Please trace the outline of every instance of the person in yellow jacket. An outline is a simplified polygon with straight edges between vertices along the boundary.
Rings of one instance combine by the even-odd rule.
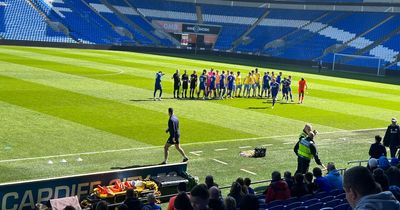
[[[251,72],[249,72],[248,77],[247,75],[245,79],[244,80],[244,89],[243,96],[246,97],[250,97],[250,93],[253,83],[254,85],[254,80]]]
[[[315,144],[314,139],[317,134],[316,130],[312,131],[312,128],[310,124],[306,124],[305,128],[303,129],[303,133],[300,135],[299,140],[295,146],[294,151],[298,158],[298,162],[297,169],[295,173],[295,174],[299,173],[304,174],[308,172],[309,167],[311,159],[313,159],[314,158],[316,163],[324,168],[326,168],[322,163],[318,155],[318,152]]]
[[[237,97],[242,97],[240,96],[242,89],[242,80],[241,76],[240,71],[238,71],[235,79],[235,86],[236,84],[235,95]]]

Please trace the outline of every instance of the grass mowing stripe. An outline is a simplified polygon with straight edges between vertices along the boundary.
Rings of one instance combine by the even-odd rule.
[[[400,101],[400,96],[393,91],[385,91],[391,94],[384,94],[379,90],[382,88],[368,88],[371,92],[364,90],[357,90],[352,88],[350,92],[348,88],[343,88],[343,86],[335,86],[336,82],[321,84],[310,79],[309,81],[309,86],[318,90],[321,89],[330,92],[341,94],[350,94],[356,96],[364,96],[368,95],[370,97],[379,99],[384,98],[389,101]],[[139,64],[134,64],[129,61],[122,60],[117,58],[113,59],[100,59],[94,56],[71,55],[67,53],[63,53],[59,56],[69,57],[73,59],[83,59],[91,62],[102,63],[109,65],[118,65],[127,67],[131,68],[133,64],[133,66],[137,65],[137,67],[147,69],[153,69],[162,70],[166,72],[172,73],[177,66],[175,64],[169,65],[165,63],[161,63],[152,61],[144,61]],[[148,72],[148,75],[145,77],[154,78],[154,72]],[[297,88],[296,84],[293,87],[293,91]],[[48,54],[48,56],[52,54],[51,50]],[[140,75],[145,76],[143,71]],[[339,99],[342,97],[337,97],[335,98]],[[356,102],[359,100],[355,99],[354,101]],[[137,60],[131,62],[138,62]],[[384,107],[388,109],[388,106]],[[192,70],[193,68],[188,67]],[[296,77],[293,78],[295,81]],[[170,69],[167,68],[170,67]]]
[[[326,106],[330,107],[336,104],[332,104],[330,105],[325,105],[319,109],[296,105],[296,109],[290,109],[289,111],[283,110],[279,111],[274,109],[274,112],[267,111],[270,114],[281,116],[288,118],[300,120],[305,119],[309,122],[325,125],[329,124],[333,127],[344,129],[367,128],[371,126],[376,127],[382,126],[386,124],[386,122],[381,120],[371,119],[364,117],[364,114],[358,116],[348,113],[340,113],[336,111],[325,111]],[[84,76],[88,74],[90,78],[96,78],[100,80],[137,87],[144,87],[147,89],[151,90],[148,84],[154,81],[144,78],[140,78],[127,75],[114,75],[107,77],[96,77],[96,75],[100,75],[107,72],[101,70],[97,70],[93,68],[72,68],[69,66],[59,66],[54,62],[44,62],[32,59],[29,59],[29,65],[40,68],[47,68],[51,65],[57,66],[57,68],[50,68],[50,70],[55,70],[60,72]],[[221,102],[217,102],[215,103],[227,104],[247,110],[251,108],[255,110],[255,107],[248,106],[247,103],[251,99],[239,100],[233,100],[235,101]],[[265,113],[265,109],[269,109],[270,105],[264,104],[256,110]],[[353,124],[342,123],[347,118],[352,120]],[[255,101],[260,103],[260,99]],[[130,81],[135,81],[135,84],[134,84]],[[322,115],[327,117],[321,118]],[[330,97],[335,99],[335,96]],[[172,91],[170,88],[168,90]],[[19,61],[16,61],[17,64]]]
[[[117,64],[123,66],[130,67],[138,65],[151,69],[159,69],[169,73],[173,73],[174,69],[178,68],[184,68],[190,70],[199,70],[205,68],[204,66],[197,66],[192,64],[192,60],[187,60],[191,63],[187,65],[182,65],[182,61],[174,62],[174,60],[168,59],[162,59],[157,61],[163,64],[159,65],[153,61],[155,59],[149,59],[149,56],[141,56],[141,54],[134,54],[134,59],[127,59],[127,57],[122,57],[112,56],[111,51],[107,54],[99,53],[100,51],[91,52],[81,51],[60,51],[58,50],[56,54],[62,55],[64,57],[79,59],[84,59],[89,61],[100,62],[108,64]],[[355,84],[355,81],[347,82],[340,82],[332,78],[327,80],[320,76],[310,75],[314,83],[318,83],[325,84],[330,86],[334,86],[347,88],[349,84],[352,85],[352,89],[362,90],[381,93],[389,94],[393,95],[397,95],[395,91],[400,89],[397,86],[391,85],[390,88],[384,88],[383,85],[370,87],[372,86],[369,85],[377,83],[371,83],[367,85]],[[54,49],[50,49],[40,50],[33,48],[27,49],[32,52],[43,53],[50,55],[55,55]],[[293,76],[299,77],[310,76],[303,73],[290,72]],[[218,69],[223,68],[227,68],[221,63],[217,66],[210,66]],[[240,70],[245,72],[249,71],[249,67],[244,68],[235,68],[235,70]],[[154,56],[155,58],[159,58],[159,56]],[[361,81],[356,81],[359,83]]]
[[[386,122],[373,120],[365,117],[346,114],[346,115],[337,112],[327,111],[319,109],[303,107],[289,112],[282,112],[278,113],[278,111],[270,112],[272,114],[286,117],[299,120],[306,119],[310,122],[314,123],[323,124],[330,124],[335,126],[332,126],[343,129],[362,128],[366,128],[371,125],[376,126],[383,126]],[[141,83],[135,85],[131,84],[130,79],[125,75],[116,75],[111,77],[99,78],[99,79],[112,82],[133,86],[145,87],[149,89],[149,85]],[[86,73],[95,75],[103,73],[102,71],[97,72],[94,68],[88,69],[82,69],[82,71]],[[43,67],[43,62],[33,60],[29,64],[37,67]],[[65,66],[62,66],[54,69],[65,73],[69,73],[69,68]],[[344,124],[343,120],[347,118],[356,123],[352,124]],[[73,74],[83,75],[81,73],[77,73],[74,69]],[[232,104],[233,106],[240,107],[240,103],[237,104]],[[138,81],[140,78],[132,78],[132,80]],[[325,118],[320,118],[321,115],[328,116]],[[51,62],[47,62],[45,66],[51,64]],[[248,107],[242,107],[240,108],[248,109]],[[94,76],[89,77],[95,78]],[[244,103],[243,100],[241,103]],[[56,65],[56,63],[53,64]]]
[[[335,111],[330,111],[324,107],[312,108],[314,107],[305,106],[305,104],[300,105],[296,103],[277,103],[272,111],[270,108],[271,100],[270,98],[268,104],[261,104],[257,106],[249,106],[248,103],[249,100],[256,101],[262,101],[257,99],[237,99],[233,100],[219,101],[215,103],[223,103],[235,107],[245,109],[243,110],[250,109],[262,113],[266,112],[274,114],[280,116],[293,119],[305,119],[309,122],[314,124],[325,125],[329,125],[336,128],[344,129],[348,130],[355,129],[360,129],[374,127],[383,127],[387,125],[387,121],[386,121],[381,118],[380,120],[352,114],[348,114],[342,113]],[[334,109],[335,104],[332,105],[328,104],[325,106],[330,106],[332,110]],[[304,103],[312,103],[314,102],[309,100]]]
[[[57,72],[53,71],[35,68],[24,65],[20,65],[4,62],[0,62],[0,66],[6,71],[0,71],[1,74],[58,88],[76,92],[100,98],[108,99],[122,103],[156,111],[161,111],[165,110],[169,107],[174,107],[178,111],[178,116],[184,117],[236,130],[261,136],[265,136],[265,132],[272,135],[281,133],[278,129],[281,123],[287,123],[294,126],[286,130],[289,131],[297,132],[295,127],[304,125],[304,121],[293,120],[267,114],[262,114],[251,111],[247,111],[229,106],[216,104],[203,101],[181,101],[173,100],[158,102],[148,101],[148,96],[152,94],[152,91],[96,80]],[[318,125],[321,130],[330,131],[338,129],[322,125]],[[219,115],[214,118],[210,121],[207,115],[211,110]],[[131,102],[130,99],[137,99]],[[196,107],[195,111],[192,107]]]
[[[149,145],[130,138],[126,138],[76,123],[21,107],[0,101],[0,118],[3,122],[0,128],[0,149],[3,150],[0,154],[0,160],[5,158],[10,159],[36,156],[53,155],[58,155],[66,153],[75,153],[84,151],[103,150],[105,145],[110,149],[115,149],[123,147],[143,147]]]
[[[125,137],[134,139],[154,145],[160,145],[164,144],[167,137],[165,134],[166,120],[168,119],[165,108],[165,114],[144,109],[104,99],[97,98],[29,82],[24,81],[8,77],[0,77],[1,82],[0,87],[0,99],[9,103],[18,105],[33,110],[92,127]],[[192,120],[181,118],[182,128],[182,139],[188,142],[193,142],[197,140],[189,138],[188,134],[201,137],[209,140],[218,139],[228,136],[232,137],[241,136],[250,136],[239,132],[198,122]],[[217,128],[220,132],[216,134],[211,131]]]

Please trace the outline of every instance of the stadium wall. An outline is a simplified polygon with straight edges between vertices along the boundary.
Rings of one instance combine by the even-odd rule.
[[[197,50],[192,49],[176,48],[149,47],[133,46],[100,45],[84,44],[63,43],[45,42],[29,41],[9,40],[0,40],[0,45],[11,45],[22,46],[43,47],[66,48],[87,49],[108,50],[125,51],[145,53],[162,54],[172,54],[181,55],[184,57],[190,55],[209,55],[216,56],[216,60],[219,61],[221,57],[232,58],[236,58],[264,62],[279,64],[287,64],[299,66],[303,66],[308,68],[316,65],[316,62],[310,61],[293,60],[280,58],[276,57],[271,57],[262,55],[248,54],[244,54],[233,52],[226,52],[206,50],[197,49]],[[373,74],[376,73],[377,69],[369,69],[365,67],[358,67],[346,65],[339,65],[335,64],[338,65],[334,68],[341,69],[345,69],[349,71],[356,72],[360,72]],[[400,70],[386,70],[386,75],[400,77]],[[327,64],[326,68],[332,69],[332,64]],[[233,62],[237,64],[243,64],[241,63],[236,63],[234,60]]]

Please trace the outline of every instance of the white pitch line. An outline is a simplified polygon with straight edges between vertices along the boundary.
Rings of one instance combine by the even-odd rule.
[[[212,159],[213,161],[226,165],[228,165],[228,163],[221,161],[217,159]]]
[[[320,139],[322,140],[318,140],[321,141],[328,141],[332,139]]]
[[[241,148],[239,149],[249,148],[252,146],[242,146],[238,148]]]
[[[106,76],[117,75],[125,73],[125,71],[124,70],[120,70],[122,71],[112,73],[100,74],[94,74],[82,75],[85,76]]]
[[[35,160],[51,158],[68,157],[72,156],[89,155],[99,154],[110,153],[125,151],[143,150],[148,149],[157,149],[165,147],[163,146],[149,146],[147,147],[142,147],[130,148],[110,150],[96,151],[91,152],[75,153],[57,155],[41,156],[25,158],[8,159],[4,160],[0,160],[0,163],[14,162],[30,160]],[[192,143],[182,144],[183,146],[211,144],[231,142],[247,141],[251,140],[270,139],[277,138],[292,137],[296,137],[299,135],[295,134],[290,134],[292,135],[271,136],[259,137],[252,138],[232,139],[219,140],[208,142],[196,142]],[[319,133],[319,135],[324,134],[345,133],[356,132],[369,131],[382,130],[387,128],[375,128],[373,129],[369,129],[349,130],[345,130],[335,131],[329,132]],[[268,146],[272,146],[272,144],[265,144]]]
[[[196,156],[200,156],[200,154],[194,152],[190,152],[188,153],[192,154]]]
[[[229,149],[227,148],[222,148],[218,149],[213,150],[215,151],[225,151]]]
[[[272,146],[274,145],[272,144],[266,144],[262,145],[263,147]]]
[[[292,142],[287,142],[283,143],[284,145],[293,144],[295,143]]]
[[[204,151],[192,151],[192,153],[202,153]]]
[[[253,175],[258,175],[256,173],[249,171],[245,169],[240,169],[240,170]]]

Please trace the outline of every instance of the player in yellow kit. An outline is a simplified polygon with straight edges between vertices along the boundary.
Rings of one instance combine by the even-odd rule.
[[[238,71],[235,79],[235,86],[236,84],[235,95],[237,97],[242,97],[240,96],[242,89],[242,79],[240,73],[240,71]]]
[[[259,72],[258,73],[258,68],[255,68],[254,77],[255,83],[253,91],[253,97],[259,96],[260,98],[260,89],[261,87],[260,83],[261,85],[260,79],[261,81],[261,76]]]

